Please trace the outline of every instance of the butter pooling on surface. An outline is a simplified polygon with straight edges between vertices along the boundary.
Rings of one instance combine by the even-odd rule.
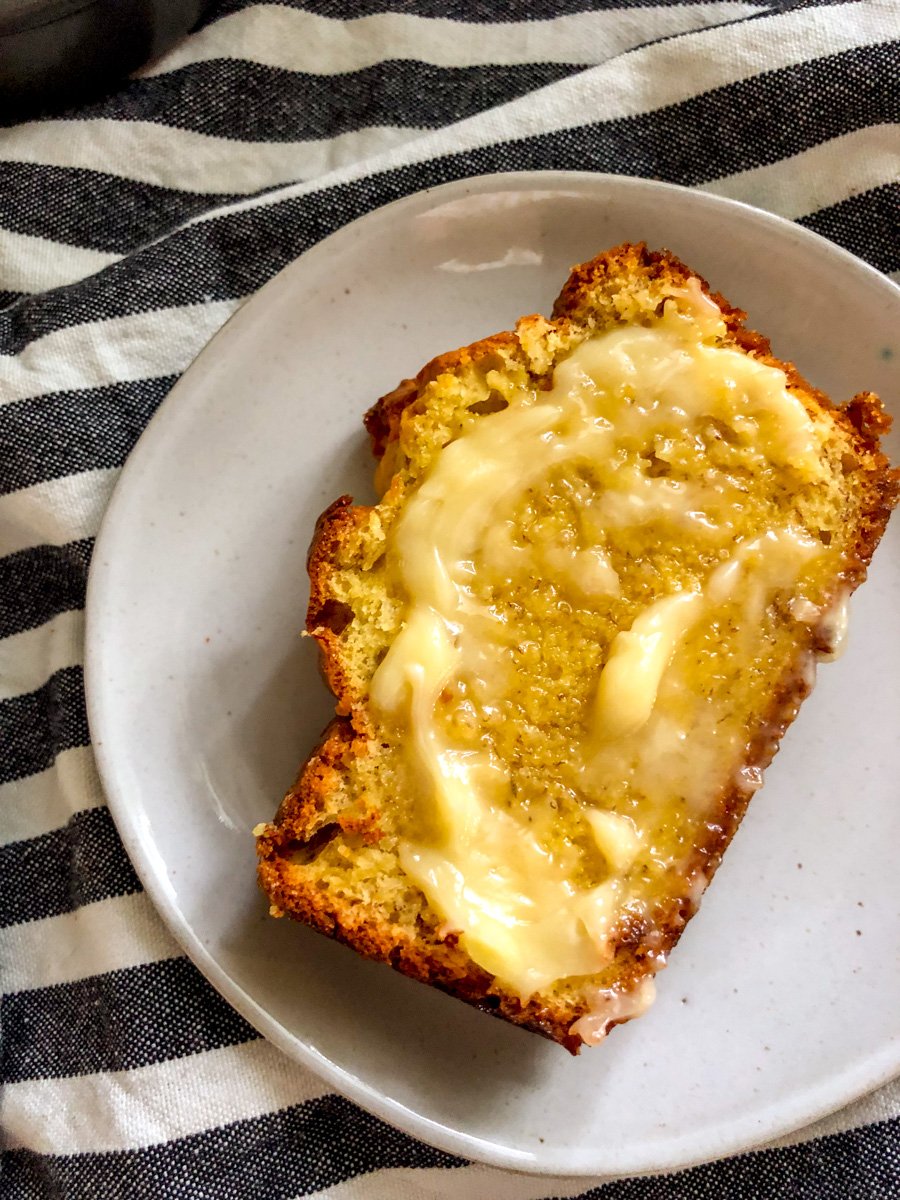
[[[736,641],[751,639],[774,592],[796,586],[825,548],[800,528],[737,527],[743,507],[738,476],[705,464],[689,484],[668,477],[666,456],[687,427],[710,421],[754,460],[808,483],[819,477],[822,434],[779,370],[719,342],[726,332],[717,306],[695,291],[649,326],[626,326],[592,336],[556,365],[551,388],[507,387],[502,410],[482,416],[443,450],[399,517],[388,542],[387,565],[407,599],[404,623],[371,681],[371,701],[384,720],[403,726],[405,753],[420,795],[419,834],[400,843],[400,863],[473,960],[525,999],[565,978],[596,974],[612,961],[617,923],[641,913],[628,883],[643,854],[660,861],[654,837],[683,818],[667,808],[672,788],[697,816],[727,781],[715,774],[737,734],[704,709],[671,665],[723,611],[735,617]],[[690,535],[715,566],[643,604],[610,643],[571,737],[572,788],[588,838],[554,838],[554,804],[516,797],[510,764],[489,728],[493,697],[509,689],[517,648],[515,624],[483,592],[531,577],[554,580],[561,604],[585,609],[625,602],[614,559],[631,536],[651,524]],[[549,480],[570,478],[586,483],[588,528],[579,535],[517,538],[516,511]],[[608,802],[626,778],[643,800],[639,813],[624,813]]]

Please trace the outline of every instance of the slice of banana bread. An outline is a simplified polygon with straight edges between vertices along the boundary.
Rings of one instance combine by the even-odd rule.
[[[508,331],[438,358],[377,403],[365,418],[378,460],[379,504],[360,508],[343,496],[321,516],[311,547],[308,631],[317,641],[338,712],[271,824],[258,827],[259,878],[275,916],[289,915],[401,971],[576,1051],[647,1008],[658,972],[696,907],[784,733],[813,684],[816,661],[838,650],[848,595],[859,585],[898,495],[898,481],[877,444],[890,422],[876,397],[861,393],[839,409],[772,353],[765,338],[743,327],[744,316],[672,255],[627,243],[573,270],[549,319],[529,315]]]

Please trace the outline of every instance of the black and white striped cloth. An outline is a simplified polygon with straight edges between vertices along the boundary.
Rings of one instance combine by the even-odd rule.
[[[797,220],[900,279],[900,5],[894,0],[818,3],[741,0],[287,0],[278,4],[223,0],[179,47],[102,100],[60,116],[0,127],[0,935],[4,1156],[0,1193],[11,1198],[267,1200],[313,1194],[336,1200],[536,1200],[548,1196],[627,1200],[715,1197],[885,1200],[900,1195],[900,1086],[894,1084],[773,1148],[674,1175],[614,1182],[531,1179],[461,1162],[388,1128],[335,1095],[264,1042],[197,974],[161,926],[117,840],[93,767],[82,693],[83,602],[93,538],[119,470],[155,408],[209,337],[259,287],[316,241],[367,210],[431,184],[498,169],[571,168],[650,176],[739,198]]]

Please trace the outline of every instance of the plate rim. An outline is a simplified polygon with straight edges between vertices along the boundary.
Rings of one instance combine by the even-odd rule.
[[[107,544],[114,541],[124,496],[141,478],[141,462],[164,435],[168,412],[173,410],[193,371],[250,308],[257,312],[268,289],[299,264],[327,254],[336,241],[351,239],[362,224],[416,206],[429,197],[457,198],[493,189],[523,192],[574,185],[581,191],[630,190],[678,195],[703,208],[740,212],[744,219],[822,248],[898,300],[900,287],[878,270],[826,238],[790,220],[741,201],[689,187],[639,177],[587,171],[533,170],[477,174],[418,190],[365,212],[300,254],[244,301],[203,345],[160,404],[125,461],[100,521],[88,575],[85,605],[84,684],[90,742],[107,805],[128,857],[156,912],[180,948],[214,988],[263,1037],[296,1062],[309,1069],[333,1089],[387,1123],[443,1151],[494,1167],[537,1176],[610,1179],[678,1171],[759,1148],[828,1116],[900,1075],[900,1046],[889,1043],[854,1066],[747,1117],[707,1126],[702,1135],[667,1142],[665,1159],[604,1148],[604,1163],[564,1160],[559,1152],[542,1156],[479,1138],[423,1116],[326,1057],[314,1045],[289,1031],[233,979],[205,947],[168,892],[164,876],[155,870],[108,742],[105,727],[101,660],[103,636],[98,610],[109,568]]]

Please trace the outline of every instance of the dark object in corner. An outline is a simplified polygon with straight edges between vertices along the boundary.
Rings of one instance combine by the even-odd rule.
[[[197,23],[209,0],[0,0],[0,119],[7,120],[32,115],[95,96],[149,60],[159,56]]]

